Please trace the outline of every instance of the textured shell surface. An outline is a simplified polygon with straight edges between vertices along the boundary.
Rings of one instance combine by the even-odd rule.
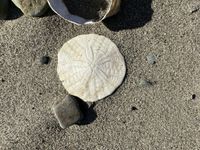
[[[57,14],[64,19],[69,21],[70,22],[78,25],[85,24],[89,24],[93,23],[92,20],[88,20],[78,16],[71,14],[65,5],[62,0],[47,0],[48,3],[52,10]]]
[[[77,25],[92,24],[100,22],[106,18],[111,16],[117,13],[119,10],[121,0],[109,0],[109,5],[107,10],[103,18],[101,18],[98,20],[85,19],[85,18],[75,15],[71,13],[70,12],[64,3],[63,0],[47,0],[48,3],[51,9],[62,18],[68,21]]]
[[[119,51],[116,45],[109,39],[103,36],[98,35],[94,34],[89,34],[85,35],[80,35],[66,42],[60,50],[58,54],[58,63],[57,70],[59,77],[63,84],[65,88],[70,94],[78,97],[85,101],[92,102],[99,100],[113,93],[117,87],[121,84],[124,78],[126,71],[125,63],[124,58]]]

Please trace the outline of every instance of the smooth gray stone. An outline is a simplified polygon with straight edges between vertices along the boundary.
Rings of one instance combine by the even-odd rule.
[[[189,1],[188,7],[189,5],[188,9],[190,13],[194,13],[200,10],[200,1],[198,0],[191,0],[193,1]]]
[[[36,0],[38,1],[34,0],[12,0],[13,3],[26,15],[30,16],[34,16],[34,17],[43,15],[49,7],[48,6],[47,0]]]
[[[153,53],[149,53],[147,56],[147,61],[148,63],[153,65],[154,64],[156,63],[156,55]]]
[[[9,0],[0,0],[0,20],[6,19],[8,14],[9,2]]]
[[[53,106],[53,111],[55,115],[55,116],[59,123],[61,127],[62,128],[64,129],[76,123],[83,118],[83,115],[79,107],[79,105],[75,97],[74,97],[70,95],[68,95],[64,100],[58,103]]]
[[[150,81],[145,79],[141,79],[139,83],[140,88],[141,87],[145,87],[150,86],[152,85],[152,81],[151,83]]]

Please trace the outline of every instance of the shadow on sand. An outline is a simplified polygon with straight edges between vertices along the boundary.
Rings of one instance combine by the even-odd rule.
[[[6,20],[13,20],[18,18],[22,16],[24,14],[19,10],[21,9],[19,9],[11,2],[10,1],[10,6],[8,12],[9,12]]]
[[[83,115],[83,119],[81,120],[77,123],[75,124],[80,125],[86,125],[91,123],[94,122],[97,117],[97,115],[93,108],[95,107],[95,103],[93,103],[89,106],[87,103],[76,97],[77,100],[81,111],[82,111]]]
[[[152,17],[153,11],[151,7],[152,0],[122,0],[121,9],[115,16],[105,19],[103,22],[107,28],[108,26],[108,28],[113,31],[117,31],[125,29],[131,29],[138,28],[143,26],[148,22],[150,21]]]

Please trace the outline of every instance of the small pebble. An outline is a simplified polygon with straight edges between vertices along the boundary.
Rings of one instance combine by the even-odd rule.
[[[50,60],[50,57],[46,56],[43,56],[41,59],[41,64],[49,64]]]
[[[147,62],[152,65],[156,63],[156,55],[153,53],[149,53],[147,56]]]
[[[0,20],[6,19],[8,14],[9,1],[7,0],[0,0]]]
[[[133,111],[138,110],[134,105],[131,109]]]
[[[76,123],[83,118],[83,115],[79,107],[78,100],[77,102],[76,98],[70,95],[68,95],[64,100],[58,103],[53,106],[53,111],[57,120],[58,120],[60,126],[64,129]]]
[[[194,0],[190,2],[189,7],[189,11],[191,14],[196,12],[200,10],[200,1],[198,0]]]
[[[193,101],[196,97],[196,95],[194,93],[192,96]]]
[[[151,83],[150,81],[145,79],[141,79],[139,83],[140,86],[143,87],[151,86],[152,85],[152,81]]]
[[[42,143],[45,143],[45,141],[46,140],[42,139]]]
[[[194,7],[191,12],[192,13],[194,13],[198,11],[199,9],[200,11],[200,5],[195,7]]]
[[[40,16],[44,14],[49,7],[48,6],[47,0],[12,0],[12,1],[25,15],[32,16]]]

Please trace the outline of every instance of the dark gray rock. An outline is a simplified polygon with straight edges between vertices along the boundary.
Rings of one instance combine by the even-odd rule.
[[[196,94],[192,94],[192,98],[193,100],[196,99]]]
[[[50,61],[50,57],[48,56],[43,56],[40,61],[42,65],[43,64],[49,64]]]
[[[65,99],[64,100],[60,102],[55,104],[53,107],[53,111],[55,115],[55,116],[59,123],[61,127],[62,128],[64,129],[76,123],[83,118],[83,115],[79,107],[78,100],[77,102],[76,98],[70,95],[67,95]]]
[[[9,0],[0,0],[0,20],[6,19],[8,14],[9,2]]]

